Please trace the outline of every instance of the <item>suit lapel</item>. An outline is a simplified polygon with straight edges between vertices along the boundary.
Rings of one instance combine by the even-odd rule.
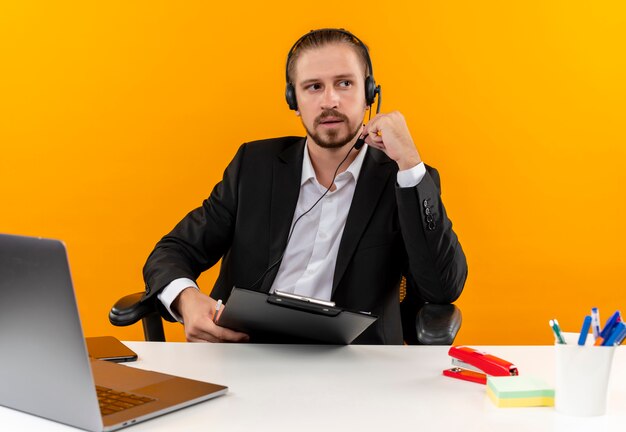
[[[333,280],[332,295],[335,291],[345,272],[358,243],[373,213],[390,176],[394,171],[392,161],[381,152],[372,148],[368,148],[359,177],[350,209],[348,215],[339,248]]]
[[[303,139],[299,142],[290,146],[276,157],[273,166],[272,191],[270,209],[270,220],[269,265],[273,264],[278,260],[286,245],[287,239],[292,222],[300,190],[303,154],[305,140]],[[269,292],[278,270],[277,265],[265,278],[261,286],[261,291]]]

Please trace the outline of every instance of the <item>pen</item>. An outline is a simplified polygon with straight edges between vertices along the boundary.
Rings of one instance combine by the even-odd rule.
[[[620,333],[616,338],[615,343],[615,345],[621,345],[621,344],[626,338],[626,329],[623,329]]]
[[[553,331],[559,344],[566,344],[566,343],[561,333],[561,331],[557,319],[549,320],[549,324]]]
[[[621,316],[619,311],[616,311],[607,321],[604,327],[600,333],[600,336],[605,340],[607,340],[615,327],[621,320]]]
[[[217,304],[216,302],[215,312],[213,318],[213,322],[216,323],[217,323],[218,315],[223,303],[221,299],[218,299]]]
[[[583,323],[578,341],[578,345],[583,346],[585,345],[589,330],[590,326],[592,322],[592,317],[590,316],[585,316]]]
[[[592,330],[594,338],[594,339],[599,337],[600,333],[600,322],[599,311],[597,307],[593,307],[591,310],[592,324]]]
[[[614,330],[608,338],[603,342],[602,346],[610,346],[619,345],[626,335],[626,325],[622,322],[618,322],[614,328]]]

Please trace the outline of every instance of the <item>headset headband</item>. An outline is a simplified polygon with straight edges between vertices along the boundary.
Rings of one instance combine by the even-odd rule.
[[[312,30],[308,33],[300,37],[292,46],[288,53],[286,65],[286,84],[285,97],[290,109],[297,110],[297,104],[295,88],[289,79],[289,65],[293,56],[302,42],[313,35],[322,32],[333,32],[345,35],[352,39],[355,44],[363,49],[365,59],[368,68],[369,74],[365,79],[365,97],[367,105],[371,106],[378,95],[377,113],[380,109],[380,96],[381,88],[375,84],[372,64],[367,46],[356,36],[344,29],[330,28],[324,28],[322,29]]]

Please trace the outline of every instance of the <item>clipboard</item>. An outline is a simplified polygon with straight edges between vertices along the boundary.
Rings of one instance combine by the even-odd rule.
[[[220,326],[249,334],[252,342],[263,340],[275,342],[300,343],[317,343],[343,345],[349,344],[379,318],[367,312],[350,311],[335,306],[331,303],[303,297],[285,294],[270,294],[234,287],[223,311],[217,323]]]

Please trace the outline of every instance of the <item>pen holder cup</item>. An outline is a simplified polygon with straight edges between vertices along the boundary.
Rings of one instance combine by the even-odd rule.
[[[555,394],[555,409],[561,413],[574,416],[595,416],[604,415],[606,411],[609,380],[615,347],[601,346],[582,346],[570,344],[556,344],[556,371]]]

